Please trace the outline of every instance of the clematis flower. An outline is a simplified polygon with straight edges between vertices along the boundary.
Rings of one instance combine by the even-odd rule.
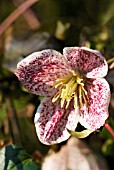
[[[35,124],[36,130],[39,140],[43,143],[48,145],[62,142],[70,137],[70,133],[67,131],[73,131],[76,129],[78,122],[87,129],[91,131],[95,131],[105,124],[105,120],[109,117],[108,111],[108,107],[110,99],[110,90],[109,86],[107,82],[103,77],[107,74],[108,68],[105,58],[101,54],[100,52],[84,47],[68,47],[63,49],[63,55],[55,50],[45,50],[38,52],[33,53],[18,63],[16,72],[15,73],[18,78],[29,92],[39,95],[44,96],[43,100],[37,110],[35,117]]]

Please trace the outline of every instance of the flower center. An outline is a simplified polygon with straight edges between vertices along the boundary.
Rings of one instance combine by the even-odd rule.
[[[81,73],[73,71],[72,74],[64,78],[60,78],[56,79],[56,80],[53,84],[53,88],[57,88],[58,90],[58,91],[52,99],[52,101],[53,103],[59,99],[59,98],[61,99],[60,102],[61,108],[65,107],[64,106],[64,104],[66,109],[67,109],[72,99],[74,100],[74,107],[75,109],[78,105],[81,109],[84,102],[85,103],[87,107],[87,92],[84,88],[84,84],[86,79],[84,77]]]

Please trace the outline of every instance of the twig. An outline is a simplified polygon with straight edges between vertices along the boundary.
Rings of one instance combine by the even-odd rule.
[[[114,61],[114,57],[112,58],[108,60],[107,59],[107,64],[109,64],[113,62]]]
[[[109,132],[112,136],[114,139],[114,131],[109,125],[106,121],[104,125],[104,126]]]
[[[24,14],[23,12],[23,15],[27,22],[29,26],[32,30],[38,29],[41,25],[40,23],[31,9],[27,10]]]
[[[38,19],[35,15],[35,14],[32,9],[29,8],[28,10],[23,13],[23,16],[31,29],[33,30],[38,29],[41,25],[40,21]],[[23,1],[25,0],[14,0],[13,2],[16,7],[18,7],[20,4],[21,3],[25,2]]]
[[[11,22],[13,22],[23,13],[31,6],[35,3],[39,1],[40,0],[28,0],[21,5],[13,12],[1,23],[0,28],[0,35],[2,35],[2,34],[8,27],[9,26],[13,23]]]

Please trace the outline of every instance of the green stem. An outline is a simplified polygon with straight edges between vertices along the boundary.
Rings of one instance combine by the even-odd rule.
[[[114,57],[112,58],[108,60],[107,59],[107,64],[109,64],[113,62],[114,61]]]

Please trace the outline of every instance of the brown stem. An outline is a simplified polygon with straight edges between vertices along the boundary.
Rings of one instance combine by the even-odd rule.
[[[2,34],[8,27],[9,26],[13,23],[11,22],[13,22],[23,13],[31,6],[39,0],[28,0],[26,1],[21,5],[13,12],[1,23],[0,28],[0,35],[2,35]]]
[[[109,132],[112,136],[114,139],[114,131],[109,125],[106,121],[104,125],[104,126]]]
[[[33,10],[29,8],[29,9],[26,10],[23,14],[24,17],[29,26],[32,30],[38,29],[41,25],[40,21],[38,19],[35,15],[34,11]],[[14,5],[17,7],[25,1],[23,0],[13,0]]]

